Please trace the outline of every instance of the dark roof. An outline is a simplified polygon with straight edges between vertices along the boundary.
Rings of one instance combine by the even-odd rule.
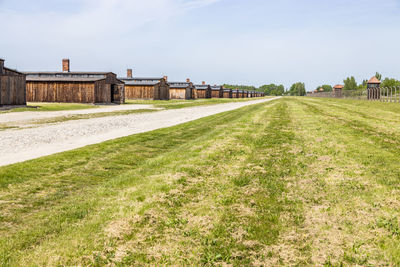
[[[224,88],[221,86],[211,86],[211,89],[214,90],[218,90],[218,91]]]
[[[72,82],[93,82],[103,80],[110,74],[114,74],[111,72],[23,72],[26,76],[26,81],[49,81]]]
[[[186,88],[190,86],[190,83],[184,82],[168,82],[169,86],[173,88]]]
[[[47,76],[45,75],[52,76],[91,76],[100,75],[115,74],[111,72],[45,72],[31,72],[27,71],[29,72],[23,72],[24,74],[29,75],[34,75]]]
[[[125,82],[126,85],[155,85],[159,83],[164,78],[140,78],[134,77],[136,78],[120,78],[121,80]]]
[[[197,90],[207,90],[209,87],[209,85],[194,85]]]
[[[94,82],[106,79],[105,77],[101,78],[95,77],[81,77],[83,78],[75,77],[54,77],[44,76],[46,77],[30,76],[29,75],[26,77],[26,81],[50,81],[69,82]]]
[[[23,73],[18,71],[14,69],[6,68],[8,67],[3,67],[4,71],[5,70],[19,74],[23,74]]]

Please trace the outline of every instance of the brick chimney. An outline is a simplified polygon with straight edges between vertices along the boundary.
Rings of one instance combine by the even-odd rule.
[[[68,59],[63,59],[62,62],[62,68],[63,72],[70,72],[70,60]]]
[[[133,74],[132,69],[127,69],[127,78],[133,78]]]
[[[168,79],[168,76],[164,76],[163,78],[167,83]]]
[[[186,80],[187,83],[190,83],[190,79],[188,77]]]
[[[3,73],[4,63],[5,60],[0,58],[0,74],[2,74]]]
[[[206,85],[206,82],[204,81],[202,81],[202,85]]]

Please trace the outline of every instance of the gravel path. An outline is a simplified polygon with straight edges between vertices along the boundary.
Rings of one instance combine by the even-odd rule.
[[[12,112],[8,113],[0,114],[0,123],[21,122],[58,117],[66,116],[70,115],[91,114],[97,113],[110,112],[130,110],[145,109],[150,109],[155,107],[151,105],[111,105],[97,108],[90,109],[76,110],[54,111],[36,111],[16,112]]]
[[[88,145],[99,143],[104,141],[176,125],[219,113],[236,109],[249,105],[270,101],[278,98],[251,101],[230,103],[208,106],[201,106],[181,109],[160,111],[159,112],[114,116],[64,122],[50,125],[44,125],[40,127],[17,130],[10,130],[0,131],[0,166],[11,164],[74,149]]]

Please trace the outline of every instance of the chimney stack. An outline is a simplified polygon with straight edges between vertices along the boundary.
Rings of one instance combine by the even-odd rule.
[[[0,74],[2,74],[3,73],[4,63],[5,60],[0,58]]]
[[[127,78],[133,78],[133,74],[132,69],[127,69]]]
[[[63,59],[62,62],[62,68],[63,72],[70,72],[70,60],[68,59]]]
[[[206,82],[204,81],[202,81],[202,85],[206,85]]]
[[[188,77],[186,80],[187,83],[190,83],[190,79]]]
[[[168,76],[164,76],[163,78],[167,83],[168,79]]]

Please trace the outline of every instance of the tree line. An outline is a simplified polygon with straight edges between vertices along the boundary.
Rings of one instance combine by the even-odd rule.
[[[301,82],[298,82],[293,84],[290,88],[286,89],[284,85],[273,84],[263,85],[259,87],[243,85],[234,85],[224,84],[225,88],[245,90],[254,91],[264,92],[268,96],[280,96],[284,95],[297,96],[303,96],[307,94],[306,90],[305,83]],[[367,89],[367,85],[368,81],[367,79],[362,80],[360,84],[357,82],[354,76],[351,76],[344,79],[343,82],[344,87],[343,90],[363,90]],[[380,87],[394,87],[392,86],[400,87],[400,81],[394,78],[387,77],[384,79],[382,79],[382,75],[378,72],[376,72],[375,77],[382,82]],[[334,88],[330,85],[324,84],[319,86],[314,90],[326,92],[331,92]]]

